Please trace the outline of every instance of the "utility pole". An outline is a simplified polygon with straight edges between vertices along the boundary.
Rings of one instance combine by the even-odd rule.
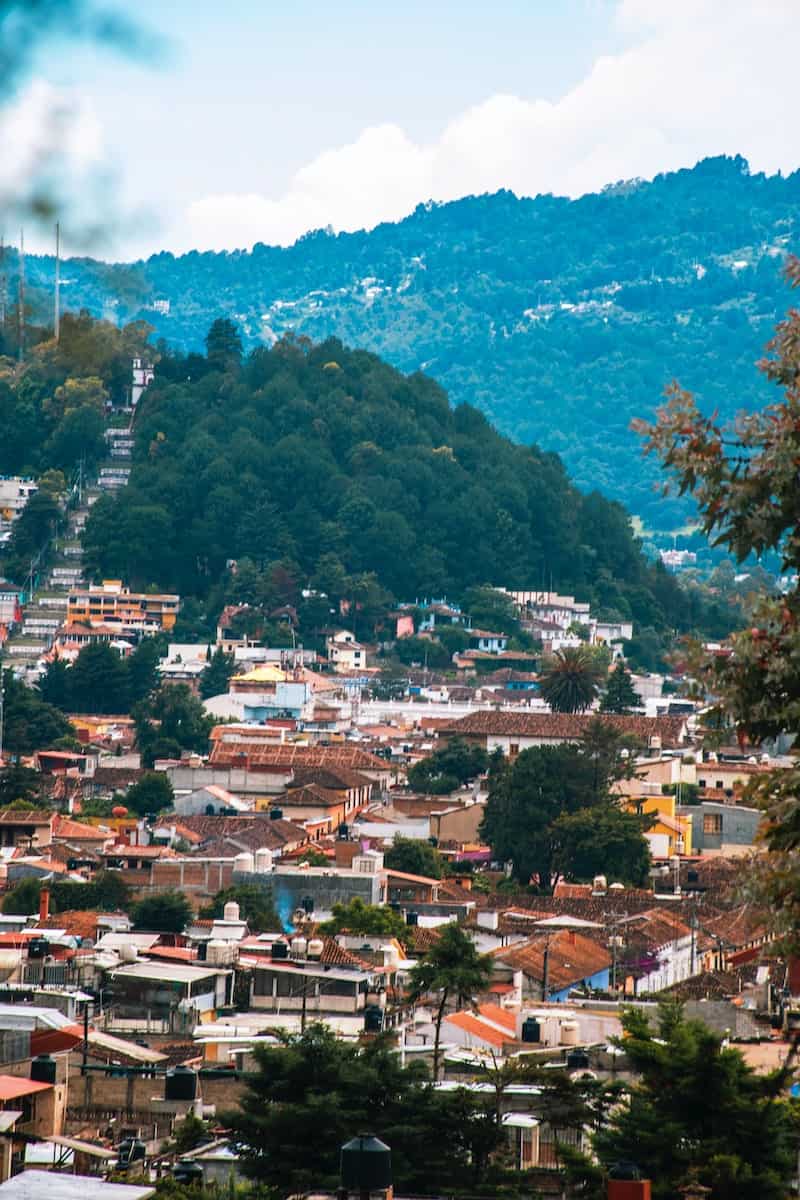
[[[56,342],[59,342],[60,330],[60,222],[56,222],[55,229],[56,246],[55,261],[54,309],[54,337]]]
[[[7,298],[7,279],[5,271],[5,250],[4,237],[0,237],[0,331],[4,331],[6,320]]]
[[[20,363],[24,362],[25,322],[25,272],[24,249],[24,229],[20,229],[20,236],[19,272],[18,283],[18,330],[19,334],[18,357]]]
[[[549,964],[550,942],[550,937],[548,934],[546,937],[543,955],[542,1001],[546,1003],[548,999],[549,985]]]

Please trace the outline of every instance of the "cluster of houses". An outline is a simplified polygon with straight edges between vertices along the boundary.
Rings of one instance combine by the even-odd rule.
[[[232,655],[228,690],[203,702],[216,721],[206,750],[154,763],[173,788],[172,808],[142,817],[127,809],[126,792],[145,777],[129,715],[74,717],[78,751],[43,747],[25,763],[38,772],[50,807],[0,811],[0,893],[33,879],[40,885],[37,911],[0,917],[0,1189],[25,1173],[74,1171],[100,1182],[133,1160],[159,1170],[162,1145],[189,1112],[209,1121],[236,1101],[256,1047],[320,1019],[344,1039],[360,1040],[390,1030],[403,1061],[433,1058],[436,996],[409,1003],[409,974],[455,921],[491,961],[490,981],[472,1004],[451,1003],[443,1020],[441,1088],[474,1087],[482,1066],[526,1056],[560,1071],[626,1078],[625,1054],[616,1044],[624,1004],[655,1012],[655,996],[678,995],[691,1013],[734,1038],[763,1065],[779,1061],[800,985],[800,970],[775,947],[765,915],[736,897],[743,856],[753,854],[760,814],[745,801],[748,783],[785,760],[736,746],[704,751],[694,705],[663,698],[658,680],[640,678],[641,708],[634,714],[605,717],[637,746],[631,776],[616,783],[620,804],[652,817],[649,840],[653,868],[647,888],[628,888],[608,874],[585,883],[558,882],[552,895],[508,894],[506,868],[481,839],[488,781],[479,777],[443,796],[416,792],[406,781],[411,766],[455,740],[514,758],[532,747],[575,744],[594,714],[552,714],[538,695],[536,663],[509,649],[506,634],[473,627],[458,607],[442,599],[398,610],[396,636],[433,637],[441,624],[461,625],[468,644],[454,658],[457,682],[411,668],[402,693],[382,700],[374,687],[377,653],[344,628],[329,631],[324,656],[302,649],[269,649],[233,635],[234,609],[223,613],[216,642],[170,644],[158,667],[161,683],[186,685],[199,696],[201,678],[216,648]],[[85,638],[108,641],[125,653],[140,637],[174,628],[180,597],[133,593],[118,581],[70,589],[65,623],[51,641],[52,654],[74,656]],[[613,646],[631,636],[630,626],[595,620],[587,606],[551,592],[509,593],[525,627],[551,648],[587,641]],[[502,1118],[512,1156],[520,1168],[556,1169],[558,1148],[537,1088],[521,1084],[504,1092]],[[58,883],[90,883],[111,873],[128,886],[129,911],[53,910]],[[193,914],[181,930],[165,933],[134,925],[132,903],[179,891]],[[392,909],[405,933],[375,935],[329,923],[353,902]],[[236,1153],[221,1137],[192,1157],[194,1177],[221,1183],[237,1179]],[[399,839],[436,846],[445,869],[441,878],[394,869],[391,851]],[[216,900],[221,893],[262,896],[275,915],[267,929],[249,923],[235,899]]]

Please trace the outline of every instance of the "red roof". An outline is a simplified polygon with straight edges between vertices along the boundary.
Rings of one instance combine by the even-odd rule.
[[[0,1102],[9,1101],[25,1096],[51,1089],[54,1085],[3,1074],[0,1077]]]
[[[491,1025],[468,1012],[460,1011],[447,1017],[445,1021],[456,1026],[479,1039],[501,1049],[510,1038],[508,1034],[502,1033]]]

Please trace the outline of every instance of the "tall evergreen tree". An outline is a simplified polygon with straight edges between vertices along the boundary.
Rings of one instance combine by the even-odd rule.
[[[620,660],[608,679],[607,685],[602,697],[600,707],[601,712],[620,714],[629,713],[630,709],[641,706],[640,698],[633,688],[632,677]]]
[[[788,1070],[759,1075],[746,1064],[739,1050],[725,1047],[722,1038],[702,1023],[685,1020],[679,1007],[669,1003],[661,1007],[657,1029],[652,1028],[643,1012],[628,1012],[623,1018],[625,1052],[636,1075],[629,1103],[613,1109],[608,1126],[595,1137],[595,1151],[606,1166],[622,1161],[636,1163],[643,1177],[651,1180],[654,1200],[676,1200],[691,1175],[710,1190],[709,1200],[785,1200],[796,1164],[797,1122],[785,1092],[789,1078]]]

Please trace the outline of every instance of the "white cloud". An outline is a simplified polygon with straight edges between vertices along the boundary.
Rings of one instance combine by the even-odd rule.
[[[800,80],[793,61],[800,25],[800,6],[793,0],[620,0],[615,21],[631,45],[616,55],[599,58],[584,79],[556,103],[507,95],[494,95],[453,119],[429,145],[417,145],[395,124],[366,128],[353,143],[326,151],[297,172],[285,194],[278,196],[216,194],[201,198],[189,206],[178,241],[182,247],[223,248],[252,245],[254,241],[288,244],[308,229],[331,225],[338,230],[369,228],[384,220],[398,220],[425,199],[445,200],[507,187],[524,196],[548,191],[575,196],[624,178],[643,177],[689,165],[705,155],[740,153],[750,160],[752,170],[792,170],[800,166],[800,151],[792,120],[800,102]]]
[[[101,156],[103,145],[101,124],[89,102],[70,92],[58,89],[41,79],[34,79],[10,106],[0,111],[0,189],[20,191],[30,183],[44,164],[51,173],[55,164],[81,175],[95,165]]]

